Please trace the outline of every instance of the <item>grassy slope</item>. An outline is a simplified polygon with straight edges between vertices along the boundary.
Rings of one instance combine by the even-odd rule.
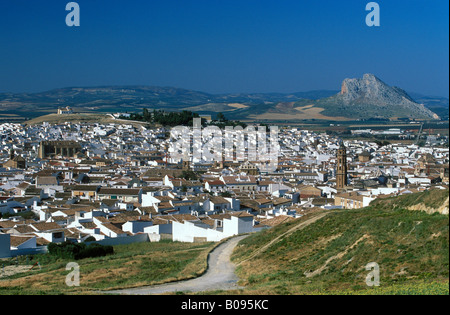
[[[233,254],[233,260],[239,264],[238,273],[246,287],[245,292],[251,294],[419,294],[448,293],[449,261],[449,216],[438,214],[430,215],[424,212],[404,210],[407,206],[419,203],[441,205],[448,196],[448,190],[431,192],[379,201],[367,208],[355,210],[344,210],[331,212],[324,218],[283,238],[269,247],[265,251],[246,261],[252,254],[277,236],[283,234],[294,226],[305,221],[305,217],[249,237],[242,241]],[[381,287],[373,289],[366,286],[365,279],[369,272],[364,269],[369,262],[377,262],[380,267]]]

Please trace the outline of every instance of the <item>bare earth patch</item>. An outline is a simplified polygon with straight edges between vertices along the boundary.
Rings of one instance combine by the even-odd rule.
[[[269,113],[269,112],[259,115],[253,115],[249,118],[260,120],[304,120],[313,119],[324,120],[345,121],[352,120],[345,117],[331,117],[321,114],[324,110],[323,108],[315,107],[312,105],[305,106],[292,108],[296,111],[293,112],[289,110],[284,113]]]
[[[243,104],[237,103],[231,103],[229,104],[228,105],[228,106],[240,109],[244,108],[248,108],[249,106]]]
[[[20,265],[16,266],[6,266],[0,270],[0,278],[6,278],[14,275],[20,273],[28,272],[32,267],[31,265]]]

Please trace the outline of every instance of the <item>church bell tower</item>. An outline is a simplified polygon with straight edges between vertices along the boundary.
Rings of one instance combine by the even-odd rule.
[[[336,188],[339,189],[344,189],[347,185],[347,150],[342,140],[339,148],[337,152],[337,160],[336,181]]]

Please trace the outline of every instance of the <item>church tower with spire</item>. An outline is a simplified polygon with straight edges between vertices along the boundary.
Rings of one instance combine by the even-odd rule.
[[[339,189],[344,189],[347,185],[347,151],[343,141],[341,141],[340,146],[337,152],[337,159],[336,180],[336,188]]]

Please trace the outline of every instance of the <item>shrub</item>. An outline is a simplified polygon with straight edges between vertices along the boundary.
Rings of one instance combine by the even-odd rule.
[[[95,237],[91,236],[87,237],[89,238],[86,238],[84,242],[95,242],[96,241]]]
[[[86,258],[101,257],[112,254],[114,254],[114,251],[112,246],[103,246],[99,244],[95,243],[92,243],[76,254],[74,258],[77,260]]]
[[[83,243],[80,244],[67,241],[60,244],[50,243],[48,246],[48,253],[54,256],[65,259],[73,259],[77,260],[87,258],[96,257],[100,257],[112,254],[114,254],[114,250],[112,246],[103,246],[99,244],[94,243],[87,245]]]

